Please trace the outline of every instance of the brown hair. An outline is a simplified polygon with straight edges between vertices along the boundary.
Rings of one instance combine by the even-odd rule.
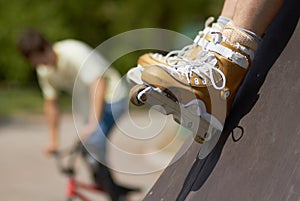
[[[23,32],[18,42],[18,48],[23,55],[27,58],[29,57],[31,53],[38,52],[44,52],[47,48],[51,47],[50,43],[46,40],[42,33],[34,29],[31,28]]]

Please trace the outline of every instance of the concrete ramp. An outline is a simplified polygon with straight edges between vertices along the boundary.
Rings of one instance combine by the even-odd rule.
[[[300,201],[300,24],[297,25],[299,17],[299,9],[292,6],[300,7],[296,0],[286,1],[292,2],[276,22],[268,31],[266,37],[267,39],[262,50],[258,51],[257,60],[252,67],[256,68],[249,77],[250,82],[244,83],[244,88],[240,95],[240,99],[236,101],[232,109],[233,113],[227,122],[223,137],[218,145],[219,149],[214,151],[208,158],[202,161],[195,158],[201,145],[193,143],[189,149],[179,160],[169,167],[165,171],[144,199],[146,201],[170,201],[181,200],[204,201]],[[244,135],[238,142],[234,142],[229,131],[239,123],[244,129]],[[269,52],[266,57],[264,48],[268,48]],[[281,54],[274,65],[273,64],[280,52]],[[294,17],[290,19],[284,18],[288,15]],[[250,86],[254,91],[246,91]],[[292,37],[288,42],[289,35],[293,33]],[[261,72],[259,68],[267,68]],[[241,120],[245,113],[249,114]],[[281,52],[288,41],[287,47]],[[296,31],[292,32],[297,24]],[[273,66],[268,74],[267,73],[272,65]],[[234,129],[236,135],[238,130]]]

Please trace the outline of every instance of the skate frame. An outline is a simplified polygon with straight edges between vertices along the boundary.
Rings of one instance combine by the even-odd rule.
[[[173,97],[161,89],[156,87],[149,86],[137,93],[137,99],[141,102],[148,105],[153,106],[154,109],[165,115],[172,114],[175,121],[192,132],[195,136],[195,140],[201,144],[202,146],[198,156],[200,159],[204,158],[209,154],[216,144],[220,136],[222,129],[217,126],[213,126],[211,122],[215,122],[212,120],[213,116],[209,115],[206,111],[204,103],[200,99],[195,99],[184,105],[180,103]]]

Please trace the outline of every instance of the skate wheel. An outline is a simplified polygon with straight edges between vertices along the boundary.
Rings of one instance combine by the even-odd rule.
[[[137,96],[138,98],[138,93],[145,89],[146,88],[148,87],[144,85],[135,85],[135,86],[131,88],[130,93],[130,99],[131,103],[137,106],[140,106],[145,104],[139,100],[138,100]],[[143,96],[141,97],[143,101],[146,101],[146,96]]]

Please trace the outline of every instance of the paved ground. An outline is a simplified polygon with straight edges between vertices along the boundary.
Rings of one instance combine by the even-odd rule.
[[[56,201],[65,200],[65,190],[66,178],[61,175],[56,168],[54,159],[47,157],[42,153],[43,147],[47,140],[47,128],[43,116],[22,116],[17,118],[3,119],[0,122],[0,157],[1,161],[0,170],[0,200],[11,201]],[[132,112],[124,116],[119,123],[118,128],[114,130],[110,140],[109,155],[110,166],[117,171],[114,171],[114,176],[116,180],[125,185],[138,187],[142,188],[143,192],[138,194],[133,194],[129,197],[131,201],[141,200],[158,177],[182,143],[185,137],[182,133],[178,135],[178,128],[172,120],[161,115],[155,112],[150,111],[150,113],[140,112]],[[62,117],[62,125],[61,130],[64,135],[60,136],[63,146],[68,146],[77,139],[73,122],[72,115],[68,114]],[[79,160],[78,167],[80,171],[79,178],[85,181],[89,181],[89,176],[86,170]],[[104,195],[98,195],[97,200],[104,201],[108,199]]]

